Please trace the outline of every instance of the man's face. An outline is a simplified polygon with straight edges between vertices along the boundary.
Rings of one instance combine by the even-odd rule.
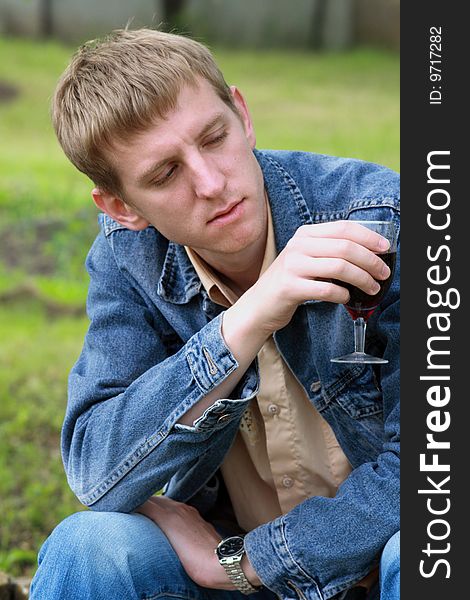
[[[177,107],[163,119],[159,119],[144,132],[131,137],[128,143],[114,144],[112,158],[121,180],[124,197],[127,201],[126,210],[131,219],[124,219],[124,224],[133,229],[141,229],[150,223],[169,240],[192,247],[208,260],[212,253],[220,258],[228,254],[233,255],[249,248],[264,235],[266,223],[263,176],[252,151],[255,146],[255,138],[250,117],[243,99],[236,89],[232,89],[235,104],[240,113],[240,117],[220,99],[207,81],[199,80],[198,86],[185,86],[179,95]],[[101,208],[122,222],[118,216],[101,204]]]

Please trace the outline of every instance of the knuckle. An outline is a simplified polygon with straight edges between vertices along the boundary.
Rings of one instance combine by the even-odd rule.
[[[343,236],[347,235],[351,227],[351,223],[345,220],[341,220],[337,222],[338,233]]]
[[[349,293],[347,289],[339,282],[335,282],[333,289],[331,293],[333,301],[344,304],[349,300]]]
[[[286,246],[287,247],[291,250],[297,251],[301,249],[303,247],[304,243],[304,238],[303,238],[299,236],[293,236],[289,241]]]
[[[287,255],[294,250],[297,246],[298,242],[296,241],[299,239],[294,236],[287,243],[285,247],[285,251],[283,253],[284,257],[287,253]]]
[[[297,235],[299,236],[306,235],[308,234],[312,226],[312,225],[303,224],[305,225],[301,225],[297,230],[294,237]]]
[[[350,256],[353,250],[353,243],[349,240],[344,239],[340,241],[338,245],[340,253],[342,254],[342,256]]]
[[[339,259],[334,261],[336,275],[341,276],[343,276],[347,274],[348,270],[348,264],[345,260]]]
[[[286,255],[284,262],[284,266],[287,271],[292,271],[296,267],[298,263],[298,259],[295,253],[290,253]]]
[[[330,297],[331,285],[330,283],[322,281],[317,281],[317,296],[319,300],[325,300],[329,298]]]
[[[346,275],[348,268],[347,269],[348,262],[340,258],[333,258],[331,259],[327,259],[324,263],[324,271],[328,273],[331,277],[336,278],[342,279]]]

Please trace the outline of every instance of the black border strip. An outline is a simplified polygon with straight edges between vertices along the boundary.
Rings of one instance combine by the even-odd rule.
[[[413,600],[424,598],[428,600],[467,597],[466,568],[462,565],[466,557],[467,518],[468,440],[467,426],[469,402],[464,383],[465,370],[470,371],[470,354],[467,341],[470,331],[464,315],[466,296],[464,288],[470,253],[466,248],[470,238],[468,211],[470,195],[466,180],[469,122],[467,104],[466,34],[467,26],[460,3],[429,0],[423,3],[401,2],[401,128],[402,202],[402,311],[401,318],[402,402],[402,523],[401,546],[402,598]]]

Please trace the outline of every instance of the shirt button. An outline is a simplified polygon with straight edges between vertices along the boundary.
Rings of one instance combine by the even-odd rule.
[[[286,488],[290,488],[293,486],[294,482],[294,480],[290,477],[286,475],[285,475],[282,480],[282,485]]]
[[[275,415],[279,413],[279,407],[275,404],[270,404],[268,407],[268,411],[271,415]]]
[[[315,381],[311,383],[310,389],[312,392],[316,392],[320,390],[321,388],[321,381]]]

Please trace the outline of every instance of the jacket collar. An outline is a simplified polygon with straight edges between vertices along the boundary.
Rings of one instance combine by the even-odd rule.
[[[255,150],[254,152],[263,173],[265,186],[270,204],[275,236],[277,254],[281,251],[292,237],[300,226],[313,223],[312,217],[303,195],[292,177],[281,165],[266,152]]]
[[[277,254],[281,251],[298,228],[302,225],[312,223],[312,218],[304,198],[292,177],[281,165],[265,152],[255,150],[254,154],[263,172],[265,186],[270,202]],[[192,265],[183,246],[169,242],[160,278],[158,282],[157,293],[162,299],[175,304],[184,304],[190,301],[201,289],[201,282]]]

